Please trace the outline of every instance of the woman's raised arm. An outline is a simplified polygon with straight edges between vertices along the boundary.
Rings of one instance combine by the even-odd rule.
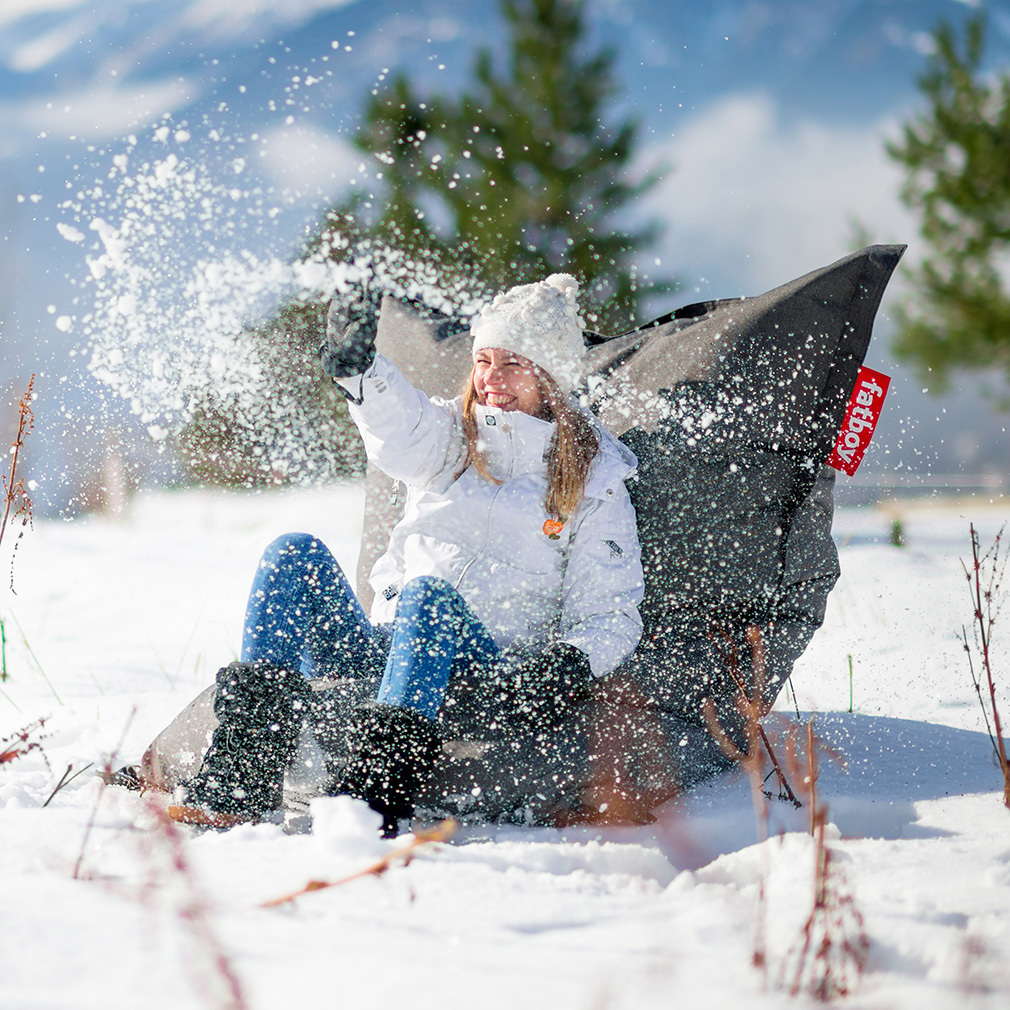
[[[425,484],[447,469],[458,467],[464,451],[464,440],[457,402],[430,397],[411,385],[395,364],[378,354],[363,375],[336,381],[348,394],[349,411],[361,434],[368,459],[390,477],[415,486]]]

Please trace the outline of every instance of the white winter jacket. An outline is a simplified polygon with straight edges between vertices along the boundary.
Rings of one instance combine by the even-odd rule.
[[[392,532],[388,550],[375,564],[370,580],[376,594],[371,617],[376,624],[393,620],[399,591],[407,581],[422,575],[442,577],[457,589],[499,647],[524,646],[538,649],[560,640],[585,652],[596,677],[609,673],[636,648],[642,630],[638,607],[643,594],[643,577],[634,511],[623,481],[637,465],[633,453],[590,418],[600,442],[580,506],[554,539],[544,530],[548,451],[555,424],[515,411],[478,406],[476,416],[488,469],[502,484],[487,481],[471,466],[460,472],[465,451],[460,399],[430,398],[410,385],[393,363],[379,355],[363,376],[341,382],[360,403],[349,400],[350,413],[360,429],[369,460],[392,478],[408,485],[405,515]]]

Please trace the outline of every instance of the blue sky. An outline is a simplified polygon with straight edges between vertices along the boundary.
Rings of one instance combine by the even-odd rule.
[[[124,409],[88,373],[79,322],[85,257],[98,240],[89,220],[109,208],[91,197],[82,215],[59,205],[110,174],[116,157],[157,160],[175,152],[219,187],[235,177],[245,195],[230,239],[220,234],[215,244],[284,258],[327,202],[367,175],[349,144],[363,95],[389,70],[404,68],[422,89],[451,90],[465,77],[476,45],[497,46],[501,33],[497,2],[349,0],[1,0],[0,13],[0,381],[18,386],[31,368],[42,370],[38,460],[50,482],[58,475],[62,431],[80,426],[81,411],[119,423]],[[883,152],[884,141],[919,103],[915,85],[933,24],[970,15],[972,5],[956,0],[719,0],[706,4],[657,0],[587,0],[594,41],[615,46],[622,89],[618,108],[641,120],[640,169],[662,162],[673,169],[636,212],[666,225],[655,257],[686,284],[674,302],[758,292],[847,253],[858,221],[875,240],[910,242],[909,258],[918,255],[914,220],[896,198],[900,177]],[[971,381],[941,403],[923,396],[919,379],[893,365],[886,351],[886,318],[868,361],[896,374],[889,427],[881,431],[881,452],[866,465],[973,470],[1010,455],[1003,420],[979,407]],[[1010,2],[986,3],[992,20],[989,59],[994,69],[1010,63]],[[191,228],[179,244],[195,242]]]

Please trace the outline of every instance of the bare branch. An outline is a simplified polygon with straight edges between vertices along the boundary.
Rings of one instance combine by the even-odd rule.
[[[419,848],[434,843],[446,841],[453,836],[458,828],[458,822],[450,818],[443,821],[426,831],[420,831],[408,842],[391,851],[376,862],[361,870],[335,881],[311,881],[302,888],[284,896],[264,902],[260,907],[265,908],[276,907],[293,901],[300,896],[313,892],[343,885],[368,876],[380,876],[398,861],[402,860],[405,866],[410,863]]]

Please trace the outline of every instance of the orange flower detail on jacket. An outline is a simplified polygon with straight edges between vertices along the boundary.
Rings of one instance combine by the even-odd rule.
[[[544,523],[542,529],[543,533],[551,539],[558,539],[560,533],[564,526],[564,522],[553,519],[547,519]]]

